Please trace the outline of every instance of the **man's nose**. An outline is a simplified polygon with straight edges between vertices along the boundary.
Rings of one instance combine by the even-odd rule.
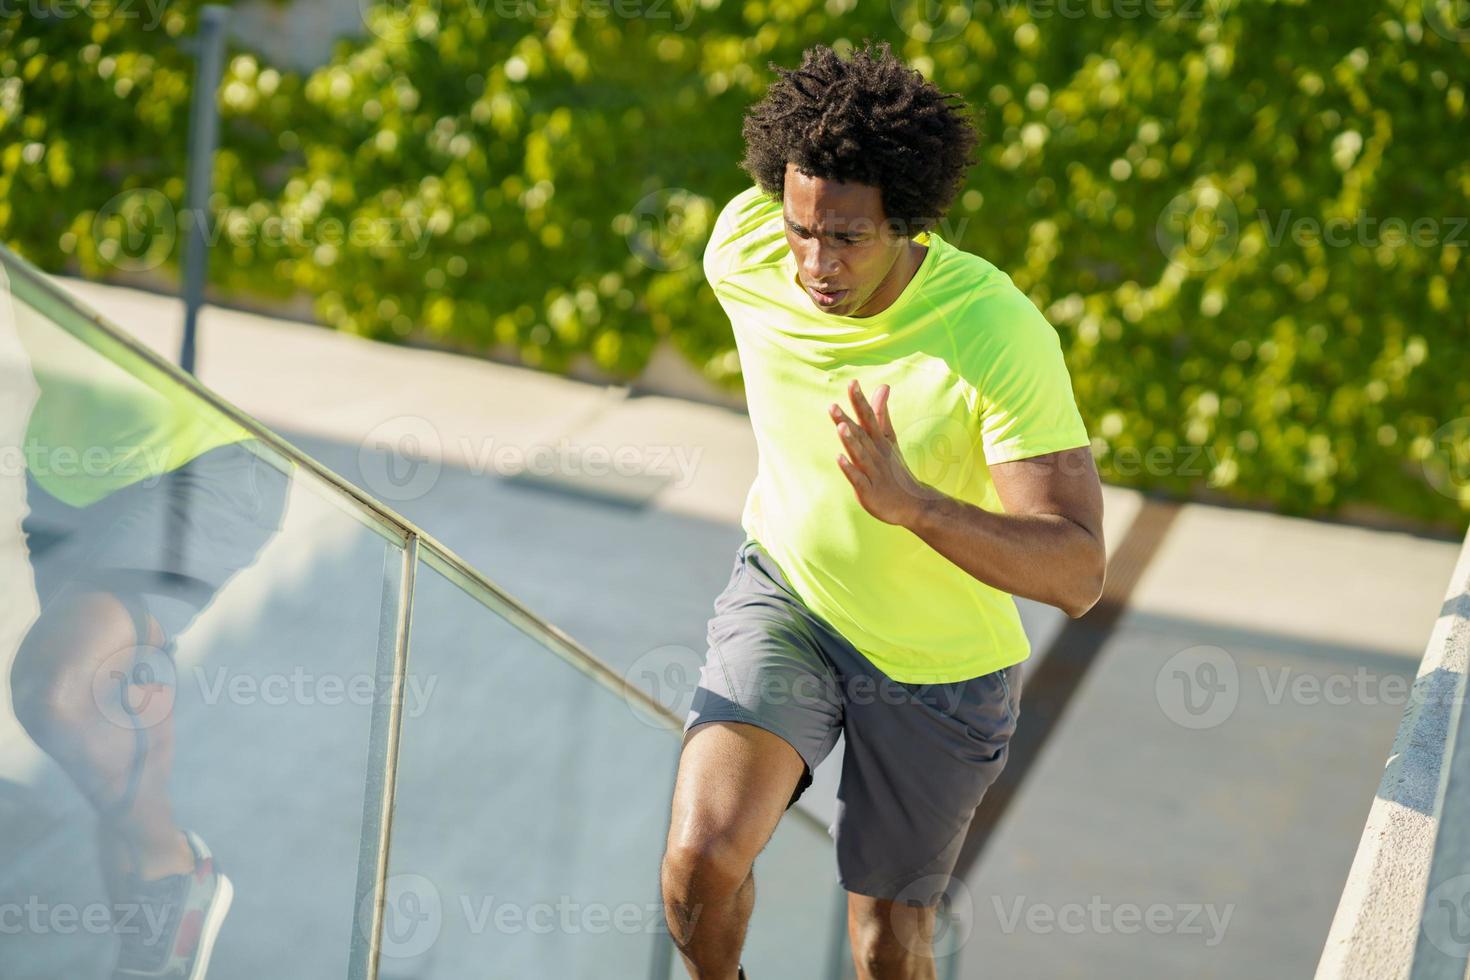
[[[816,241],[808,243],[802,258],[802,270],[809,283],[815,284],[829,281],[836,273],[838,266],[835,250]]]

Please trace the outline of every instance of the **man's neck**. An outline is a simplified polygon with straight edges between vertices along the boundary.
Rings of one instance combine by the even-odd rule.
[[[875,315],[884,311],[896,301],[920,268],[928,251],[928,246],[921,245],[910,239],[905,253],[894,265],[887,280],[874,294],[864,308],[851,315],[858,317],[866,317]]]

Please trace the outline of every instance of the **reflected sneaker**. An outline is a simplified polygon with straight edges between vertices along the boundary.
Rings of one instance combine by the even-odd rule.
[[[211,852],[196,834],[185,830],[185,836],[196,857],[194,872],[167,876],[155,880],[129,879],[127,894],[114,908],[114,930],[120,945],[112,980],[138,980],[142,978],[167,978],[171,980],[203,980],[217,936],[234,894],[231,883],[216,867]]]

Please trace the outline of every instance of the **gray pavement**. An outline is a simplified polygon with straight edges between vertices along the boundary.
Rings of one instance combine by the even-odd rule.
[[[958,953],[962,977],[1210,977],[1309,976],[1315,965],[1413,675],[1457,554],[1456,543],[1210,506],[1189,505],[1135,591],[1134,600],[966,883],[969,905],[946,940]],[[435,535],[515,596],[677,710],[687,704],[689,669],[703,657],[705,621],[742,536],[737,519],[756,461],[746,417],[727,408],[612,389],[438,352],[399,348],[270,318],[210,308],[202,316],[201,380]],[[65,279],[68,288],[171,358],[177,349],[179,303],[140,292]],[[335,544],[343,582],[374,547],[356,532],[302,517],[265,569],[283,575],[313,533]],[[525,839],[548,847],[572,834],[597,801],[573,792],[572,779],[596,772],[568,758],[561,785],[568,809],[560,814],[544,800],[533,810],[559,832]],[[752,937],[780,932],[778,889],[800,890],[812,855],[779,861],[802,872],[786,876],[770,861]],[[485,847],[484,827],[448,819],[431,823],[438,853],[470,855]],[[33,751],[0,753],[0,774],[22,784],[59,785]],[[519,453],[558,450],[577,462],[548,478],[507,477]],[[1038,658],[1065,621],[1059,611],[1017,600]],[[1106,538],[1116,547],[1140,503],[1136,492],[1108,486]],[[290,780],[313,783],[323,758],[278,743],[270,760]],[[840,745],[801,804],[824,822],[831,818]],[[447,778],[414,783],[418,805],[452,814],[461,786]],[[629,462],[625,472],[588,477],[588,446]],[[468,764],[476,764],[474,732],[434,734]],[[345,760],[358,744],[357,721],[331,734]],[[414,467],[391,469],[385,451],[394,447],[418,459]],[[282,620],[308,632],[315,621],[307,606]],[[251,589],[244,575],[231,608],[248,609]],[[477,671],[460,669],[453,682],[474,689]],[[282,667],[309,650],[273,650]],[[299,861],[317,857],[304,839],[292,848]],[[616,846],[613,828],[586,843]],[[345,835],[350,808],[329,816]]]

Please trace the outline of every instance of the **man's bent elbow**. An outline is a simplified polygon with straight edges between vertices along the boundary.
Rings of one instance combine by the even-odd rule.
[[[1072,620],[1080,618],[1093,608],[1100,599],[1104,588],[1106,570],[1105,563],[1100,561],[1096,566],[1061,607]]]

